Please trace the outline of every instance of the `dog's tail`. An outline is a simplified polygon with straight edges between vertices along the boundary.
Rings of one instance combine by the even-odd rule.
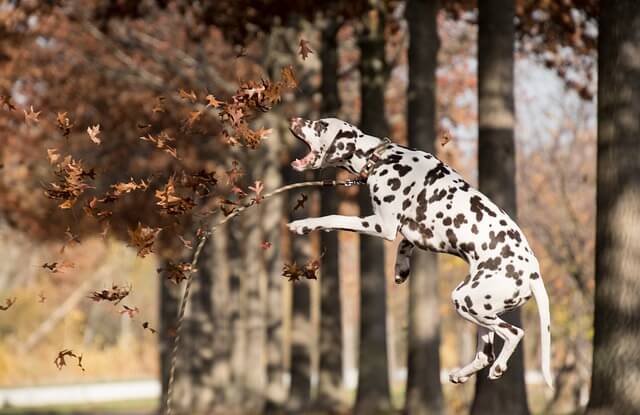
[[[542,279],[539,276],[538,278],[529,280],[532,293],[535,298],[539,314],[540,324],[541,348],[541,362],[543,378],[549,387],[553,389],[553,380],[551,372],[551,351],[550,316],[548,295],[545,289]]]

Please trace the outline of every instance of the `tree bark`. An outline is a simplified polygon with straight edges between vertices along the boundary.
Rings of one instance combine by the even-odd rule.
[[[298,413],[303,411],[309,407],[311,398],[311,373],[312,369],[311,342],[313,338],[311,316],[311,289],[309,280],[292,281],[292,310],[291,333],[291,361],[290,365],[291,381],[288,400],[286,404],[287,410]],[[309,237],[303,236],[297,236],[292,234],[290,240],[291,261],[303,267],[312,255],[312,245]],[[290,192],[288,202],[285,208],[285,215],[290,216],[291,221],[308,217],[310,200],[303,207],[290,214],[289,210],[295,205],[302,192]],[[284,171],[289,183],[300,178],[293,176],[291,169],[287,166]]]
[[[268,384],[267,393],[267,409],[271,411],[279,411],[286,400],[286,390],[284,380],[285,371],[284,348],[283,280],[282,275],[282,238],[281,225],[283,206],[282,198],[277,197],[263,202],[262,229],[265,241],[269,242],[272,246],[262,251],[268,278],[267,297],[268,306],[267,313],[267,380]],[[282,128],[275,128],[276,136],[262,147],[265,152],[262,179],[266,189],[274,189],[280,187],[283,183],[280,165],[282,135]],[[277,126],[282,124],[281,117],[277,113],[266,115],[269,125]]]
[[[434,253],[418,250],[413,253],[411,272],[409,280],[408,376],[405,409],[406,414],[444,414],[444,406],[440,373],[440,319],[438,307],[438,273],[437,258]],[[407,94],[408,117],[407,121],[409,146],[433,153],[435,149],[434,142],[436,131],[436,74],[439,39],[437,29],[438,2],[429,0],[408,0],[406,8],[406,16],[408,21],[410,38],[408,55],[409,63],[409,84]]]
[[[514,64],[515,1],[479,0],[478,63],[479,133],[478,156],[479,189],[515,219],[517,215],[516,204],[515,163],[513,80]],[[523,343],[521,342],[509,361],[509,368],[501,379],[494,381],[488,379],[488,367],[477,374],[475,395],[471,410],[472,415],[504,413],[515,414],[529,414],[524,377]],[[520,310],[503,314],[502,319],[521,328]],[[502,343],[496,335],[496,353],[500,350]]]
[[[319,284],[321,292],[320,308],[319,353],[319,377],[318,392],[315,399],[314,407],[324,410],[334,412],[340,410],[344,402],[342,386],[342,371],[343,367],[342,348],[342,309],[338,259],[339,245],[337,232],[321,232],[320,237],[321,250],[324,254],[321,261]],[[320,58],[322,65],[322,80],[321,84],[322,100],[321,108],[322,116],[336,116],[340,109],[341,104],[338,89],[338,70],[339,69],[337,34],[342,23],[335,18],[328,21],[322,31],[322,48],[320,52]],[[323,188],[321,192],[321,209],[320,216],[330,215],[338,213],[339,201],[335,188]],[[330,177],[335,176],[335,168],[326,174]]]
[[[383,239],[360,235],[360,276],[361,280],[359,366],[355,413],[368,415],[391,410],[388,371],[386,309],[386,285],[384,269],[384,246]],[[386,122],[384,96],[387,79],[387,70],[385,58],[385,40],[384,36],[385,16],[384,4],[380,1],[371,1],[372,8],[363,18],[363,28],[358,35],[358,42],[360,49],[361,98],[362,108],[360,127],[365,133],[383,137],[388,134],[388,126]],[[371,202],[369,193],[363,185],[358,194],[361,217],[371,213]]]
[[[613,2],[603,2],[601,8],[598,63],[598,108],[597,205],[596,232],[594,346],[591,394],[586,413],[590,415],[627,415],[640,413],[640,379],[638,375],[640,356],[638,345],[640,341],[640,279],[637,274],[640,267],[640,240],[638,236],[640,225],[640,120],[637,115],[640,103],[640,5],[636,1],[624,0]]]

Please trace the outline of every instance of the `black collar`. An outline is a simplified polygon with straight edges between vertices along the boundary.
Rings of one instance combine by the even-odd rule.
[[[371,172],[381,159],[382,154],[393,142],[387,137],[382,138],[383,143],[377,146],[367,160],[365,164],[361,170],[359,174],[359,179],[366,181]]]

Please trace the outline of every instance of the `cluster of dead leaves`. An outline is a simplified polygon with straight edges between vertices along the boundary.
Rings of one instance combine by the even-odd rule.
[[[96,302],[105,301],[113,302],[115,306],[118,304],[131,293],[131,286],[119,286],[113,283],[111,288],[93,292],[87,297]]]
[[[302,278],[317,280],[317,273],[320,268],[320,258],[313,260],[308,261],[304,266],[300,266],[296,264],[296,262],[285,264],[283,268],[283,277],[287,278],[289,282],[294,282],[299,280]]]
[[[182,262],[178,263],[168,262],[167,267],[165,268],[158,268],[156,272],[165,274],[167,279],[171,281],[176,284],[180,284],[182,281],[187,279],[190,274],[196,271],[192,264],[187,262]]]
[[[95,180],[95,173],[94,169],[86,170],[83,166],[81,161],[76,161],[70,155],[65,157],[62,161],[58,161],[60,156],[55,152],[50,150],[49,157],[52,163],[56,163],[56,168],[54,173],[57,179],[56,181],[51,183],[45,190],[46,197],[55,200],[61,201],[59,207],[63,209],[70,209],[87,189],[92,188],[85,180]]]
[[[84,371],[86,370],[82,365],[83,354],[79,355],[75,353],[70,349],[64,349],[60,351],[54,360],[54,363],[60,371],[63,367],[67,365],[65,358],[68,357],[73,358],[77,360],[77,365]]]
[[[159,233],[162,231],[162,228],[155,228],[144,226],[139,222],[136,229],[128,231],[130,239],[130,246],[134,247],[138,250],[137,255],[143,258],[147,255],[153,252],[153,246]]]
[[[229,145],[241,144],[250,148],[256,148],[262,140],[270,134],[272,130],[261,128],[257,130],[251,129],[248,124],[248,118],[257,111],[267,111],[275,104],[280,101],[282,93],[286,90],[296,88],[298,83],[292,68],[289,66],[282,69],[280,81],[274,82],[269,80],[253,81],[244,82],[234,95],[227,102],[219,101],[212,95],[207,96],[207,105],[218,110],[218,115],[226,127],[222,133],[225,140]]]
[[[191,210],[195,205],[195,203],[191,197],[182,197],[176,193],[175,177],[171,176],[163,188],[155,191],[155,197],[157,200],[156,205],[160,207],[162,212],[171,215],[181,215]]]

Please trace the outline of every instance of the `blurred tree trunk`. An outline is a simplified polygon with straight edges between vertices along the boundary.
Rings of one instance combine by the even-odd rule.
[[[319,378],[318,391],[314,404],[316,408],[331,411],[338,411],[343,404],[342,375],[343,360],[342,355],[342,312],[338,257],[339,249],[338,232],[320,232],[321,249],[324,253],[321,262],[319,282],[321,293],[319,342]],[[341,104],[338,89],[338,71],[339,67],[337,35],[342,23],[335,18],[328,21],[322,31],[322,47],[320,51],[320,58],[322,66],[322,81],[321,85],[322,101],[321,113],[323,117],[336,116],[340,109]],[[335,188],[323,188],[321,192],[321,209],[320,216],[337,214],[339,201]],[[329,177],[334,177],[336,173],[335,168],[325,174]]]
[[[311,342],[313,338],[311,316],[311,289],[309,280],[304,279],[293,282],[292,293],[291,339],[290,388],[286,408],[291,412],[298,413],[302,412],[309,407],[311,396],[311,375],[312,367]],[[294,262],[300,266],[304,266],[312,254],[312,247],[310,238],[306,236],[299,236],[290,234],[290,261]],[[289,212],[296,203],[302,192],[289,192],[288,201],[284,208],[284,214],[289,217],[291,221],[309,217],[310,199],[304,206],[293,212]],[[284,169],[284,176],[288,183],[301,180],[299,175],[293,173],[291,167],[287,166]]]
[[[267,295],[267,378],[268,385],[267,394],[267,411],[278,411],[284,403],[286,398],[286,390],[284,382],[285,369],[284,352],[283,304],[282,251],[282,240],[281,225],[283,206],[283,200],[280,196],[263,202],[263,208],[262,228],[265,241],[272,245],[267,249],[263,249],[263,253],[268,280]],[[267,124],[274,127],[274,133],[271,139],[262,146],[265,152],[262,180],[267,191],[280,187],[283,183],[280,165],[281,148],[283,129],[277,127],[283,124],[282,117],[276,113],[265,114]]]
[[[595,330],[591,395],[586,413],[590,415],[628,415],[640,413],[640,378],[637,373],[640,360],[640,279],[637,274],[640,267],[640,240],[638,236],[640,224],[640,122],[638,115],[640,98],[640,2],[626,0],[613,2],[603,2],[601,8],[598,66],[598,126],[597,185],[595,318],[594,323]]]
[[[268,278],[262,253],[262,244],[264,237],[261,226],[264,215],[264,205],[259,205],[247,211],[242,217],[243,238],[243,266],[246,273],[242,282],[242,288],[246,309],[246,324],[247,333],[245,353],[244,357],[246,361],[244,376],[245,383],[244,406],[248,413],[258,413],[262,411],[266,403],[267,373],[267,332],[266,328],[267,314],[267,296]],[[248,173],[247,182],[262,180],[264,172],[264,156],[263,151],[257,152],[250,151],[245,153],[247,157],[245,164]]]
[[[444,407],[440,374],[440,319],[438,307],[438,273],[437,256],[433,253],[416,249],[413,254],[409,286],[408,373],[405,412],[409,414],[440,414],[444,412]],[[439,39],[437,29],[438,2],[429,0],[408,0],[406,8],[406,16],[408,21],[410,38],[408,57],[409,63],[409,84],[407,94],[408,126],[408,142],[411,147],[435,153],[434,143],[436,131],[436,74]]]
[[[479,189],[513,218],[517,217],[516,203],[514,121],[515,117],[513,92],[515,12],[515,4],[513,0],[479,0],[478,65],[478,97],[479,129],[478,162]],[[523,345],[522,341],[509,361],[509,368],[501,379],[493,381],[488,379],[488,367],[477,374],[475,395],[471,410],[473,415],[502,413],[516,415],[529,413],[524,377]],[[519,309],[505,314],[501,318],[522,328]],[[496,335],[496,356],[501,347],[502,343]]]
[[[391,410],[388,373],[386,291],[383,239],[360,235],[360,278],[361,282],[359,363],[358,382],[355,410],[356,414],[372,414]],[[385,57],[385,13],[383,1],[372,1],[370,11],[362,17],[363,27],[357,38],[360,49],[361,98],[362,108],[360,127],[365,133],[384,138],[389,133],[385,115],[384,93],[388,75]],[[372,213],[370,196],[366,186],[361,186],[358,197],[361,217]]]

